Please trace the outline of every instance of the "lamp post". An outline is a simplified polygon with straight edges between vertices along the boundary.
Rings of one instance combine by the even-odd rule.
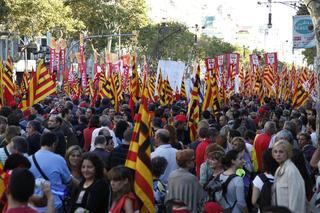
[[[285,5],[292,8],[292,9],[297,10],[298,10],[299,4],[303,2],[301,0],[289,1],[277,1],[269,0],[267,1],[258,1],[257,4],[260,5],[266,5],[267,8],[269,8],[268,19],[268,23],[267,25],[269,29],[272,28],[272,4],[280,4]]]

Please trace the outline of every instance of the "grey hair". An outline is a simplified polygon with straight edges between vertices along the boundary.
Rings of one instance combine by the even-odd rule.
[[[264,126],[265,132],[271,133],[275,133],[276,131],[276,123],[272,121],[267,121]]]
[[[276,134],[275,139],[275,141],[277,141],[281,139],[286,140],[291,144],[293,144],[293,138],[292,133],[288,130],[284,129],[280,131]]]

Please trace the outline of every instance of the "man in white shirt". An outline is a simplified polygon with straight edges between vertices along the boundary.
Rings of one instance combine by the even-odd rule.
[[[107,115],[103,115],[99,118],[101,126],[100,128],[96,128],[92,133],[92,135],[90,151],[93,151],[95,148],[94,143],[95,139],[99,134],[100,130],[105,129],[107,129],[112,137],[114,145],[114,148],[118,146],[116,137],[114,131],[109,128],[109,127],[112,123],[110,119]]]
[[[155,151],[151,153],[151,159],[157,157],[164,157],[167,161],[168,162],[166,170],[160,178],[160,180],[164,182],[165,184],[168,182],[168,178],[171,172],[177,169],[176,156],[177,149],[173,148],[169,142],[170,140],[170,135],[168,130],[164,129],[158,129],[155,134],[155,139],[154,144],[156,147]]]

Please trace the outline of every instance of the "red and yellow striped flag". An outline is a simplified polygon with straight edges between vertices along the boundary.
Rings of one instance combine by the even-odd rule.
[[[43,100],[50,95],[56,93],[56,85],[54,81],[53,81],[49,72],[46,68],[43,60],[41,60],[38,65],[36,73],[37,82],[37,86],[35,94],[34,103],[32,104],[35,104]]]
[[[190,137],[191,141],[195,141],[197,137],[197,125],[200,119],[200,97],[199,93],[200,89],[200,67],[198,64],[197,71],[195,77],[195,82],[194,80],[193,88],[191,94],[190,100],[188,108],[188,115],[187,113],[188,121],[188,126],[190,130]]]
[[[185,83],[184,79],[182,79],[180,93],[180,98],[183,99],[187,100],[187,96],[186,92]]]
[[[205,81],[205,95],[202,105],[202,111],[205,111],[206,110],[211,106],[213,94],[212,88],[212,84],[210,75],[209,71],[206,72]]]
[[[132,119],[134,116],[134,114],[135,106],[138,101],[139,93],[140,95],[139,89],[140,91],[139,80],[139,76],[137,70],[136,60],[136,56],[134,54],[132,61],[132,74],[130,84],[130,93],[129,108],[131,111]]]
[[[150,116],[148,112],[148,101],[147,99],[148,95],[146,77],[145,75],[143,85],[141,103],[138,114],[137,119],[134,126],[134,130],[127,157],[126,161],[125,166],[134,170],[135,172],[134,185],[134,189],[136,194],[140,199],[143,203],[143,206],[140,212],[144,213],[148,212],[153,213],[155,212],[155,207],[153,189],[153,178],[151,170],[151,147],[149,131],[150,127]]]
[[[30,107],[34,105],[34,101],[35,95],[37,89],[37,85],[38,85],[36,72],[32,72],[31,74],[32,76],[28,86],[28,90],[27,91],[22,98],[21,102],[20,103],[19,108],[23,111],[27,110]]]

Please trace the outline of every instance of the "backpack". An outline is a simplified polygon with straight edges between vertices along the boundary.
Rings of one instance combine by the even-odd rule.
[[[234,178],[238,176],[234,174],[233,174],[229,176],[226,181],[222,182],[224,181],[220,180],[220,175],[210,180],[206,186],[205,185],[205,189],[208,193],[209,197],[209,201],[213,201],[218,203],[223,206],[231,206],[232,208],[234,207],[236,202],[233,205],[229,204],[225,195],[226,195],[228,185],[231,181]]]
[[[269,206],[271,205],[272,193],[272,186],[273,184],[267,176],[263,173],[262,173],[258,175],[261,180],[262,180],[263,184],[262,189],[261,189],[258,201],[259,207],[261,211],[264,207]]]

